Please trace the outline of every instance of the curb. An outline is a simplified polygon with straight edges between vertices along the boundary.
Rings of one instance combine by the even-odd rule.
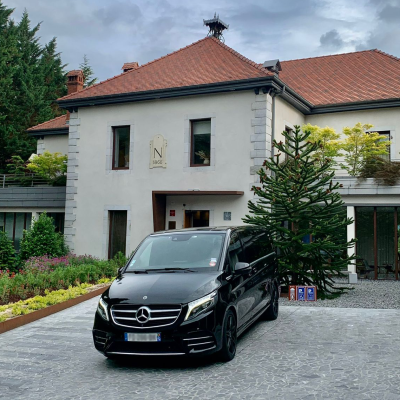
[[[102,294],[109,286],[105,286],[85,294],[58,304],[53,305],[31,313],[12,318],[0,323],[0,334],[4,333],[8,331],[35,321],[76,305],[80,303]]]

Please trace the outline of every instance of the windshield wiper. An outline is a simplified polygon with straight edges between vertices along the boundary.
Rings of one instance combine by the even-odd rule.
[[[173,267],[169,268],[166,268],[150,269],[145,270],[149,272],[154,271],[161,271],[174,272],[178,271],[191,272],[198,272],[194,270],[189,268],[184,268]]]
[[[146,274],[149,272],[145,269],[141,270],[128,270],[125,272],[130,272],[138,274],[144,273],[142,274]]]

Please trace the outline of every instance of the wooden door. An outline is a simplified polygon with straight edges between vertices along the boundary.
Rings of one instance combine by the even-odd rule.
[[[126,252],[126,241],[127,219],[127,211],[109,211],[109,219],[110,223],[109,228],[109,241],[108,258],[111,259],[119,252],[122,252],[125,256]]]

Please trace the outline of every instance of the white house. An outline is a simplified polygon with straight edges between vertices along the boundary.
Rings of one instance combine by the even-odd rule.
[[[281,138],[281,132],[306,123],[333,127],[340,133],[344,127],[360,122],[373,124],[375,129],[391,138],[390,160],[399,160],[400,140],[397,136],[400,131],[400,60],[378,50],[374,50],[281,62],[274,60],[259,64],[247,59],[214,37],[207,37],[182,49],[141,66],[136,63],[126,64],[122,74],[80,91],[80,71],[69,73],[70,94],[60,99],[58,104],[71,114],[32,128],[29,132],[38,137],[38,153],[44,150],[68,152],[68,175],[66,193],[64,233],[73,252],[111,258],[120,249],[128,255],[148,233],[153,231],[194,226],[242,224],[242,218],[248,211],[247,202],[253,198],[252,186],[258,182],[257,172],[265,158],[273,155],[272,140]],[[350,177],[338,177],[344,185],[342,192],[348,215],[355,218],[355,223],[347,229],[348,238],[358,236],[357,253],[363,264],[357,272],[377,278],[398,278],[398,213],[400,205],[399,186],[378,186],[371,179],[360,185]]]

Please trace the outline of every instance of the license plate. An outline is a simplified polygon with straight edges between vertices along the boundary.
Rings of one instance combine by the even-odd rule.
[[[161,340],[161,333],[125,333],[125,341],[134,342],[160,342]]]

